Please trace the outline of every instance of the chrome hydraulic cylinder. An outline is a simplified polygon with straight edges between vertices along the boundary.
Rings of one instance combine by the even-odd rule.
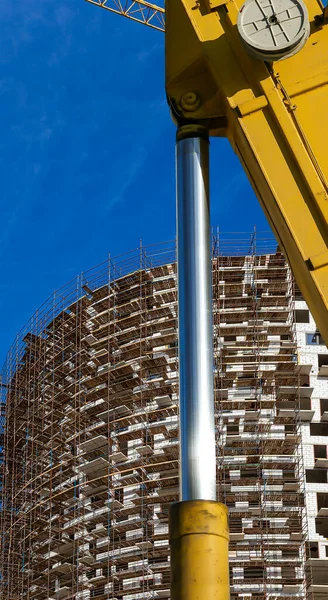
[[[177,186],[177,244],[178,266],[178,309],[180,412],[180,500],[216,500],[216,468],[214,410],[213,371],[212,283],[210,229],[209,180],[209,143],[206,131],[202,129],[197,130],[198,135],[182,127],[178,132],[176,152]]]
[[[209,144],[207,131],[198,126],[184,126],[179,129],[177,136],[176,160],[177,174],[178,313],[179,367],[180,397],[180,502],[172,505],[170,512],[171,586],[171,600],[229,600],[228,541],[229,537],[227,508],[216,501],[216,467],[213,368],[212,280],[210,230],[209,183]]]

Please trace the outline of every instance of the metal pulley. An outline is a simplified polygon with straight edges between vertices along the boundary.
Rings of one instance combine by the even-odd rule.
[[[310,34],[310,26],[307,8],[302,0],[246,0],[239,11],[237,24],[239,33],[246,49],[253,57],[270,62],[285,59],[297,53],[304,45]]]

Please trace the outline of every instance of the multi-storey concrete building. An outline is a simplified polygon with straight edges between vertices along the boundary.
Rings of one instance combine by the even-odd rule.
[[[328,489],[327,485],[328,449],[328,353],[320,334],[305,302],[296,293],[295,306],[295,325],[299,367],[306,377],[307,390],[300,389],[300,410],[302,441],[302,453],[304,462],[306,489],[306,505],[308,528],[308,537],[310,541],[308,552],[315,598],[328,598],[328,577],[327,570],[328,548]]]
[[[59,292],[33,318],[10,351],[3,374],[6,395],[5,456],[3,472],[1,599],[62,600],[169,598],[168,506],[178,498],[179,477],[177,320],[174,244],[134,252],[98,267]],[[267,240],[253,236],[251,240],[215,240],[213,255],[214,374],[217,445],[217,498],[228,505],[230,512],[231,600],[327,599],[328,595],[328,485],[327,481],[328,401],[328,354],[306,306],[296,290],[283,255],[269,247]]]

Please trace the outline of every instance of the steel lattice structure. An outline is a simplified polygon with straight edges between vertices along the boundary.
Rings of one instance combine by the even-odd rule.
[[[100,7],[112,12],[126,17],[137,22],[139,22],[152,28],[157,30],[164,31],[165,29],[165,10],[161,7],[150,3],[144,0],[137,1],[133,0],[122,1],[118,0],[85,0],[89,3]]]

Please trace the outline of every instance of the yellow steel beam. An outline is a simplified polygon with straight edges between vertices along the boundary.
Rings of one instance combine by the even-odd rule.
[[[112,12],[126,17],[137,22],[139,22],[157,30],[164,31],[165,27],[165,10],[161,7],[150,3],[145,0],[141,0],[137,1],[133,0],[85,0],[89,3],[100,7]]]
[[[327,344],[328,340],[328,168],[327,136],[328,120],[328,28],[321,3],[316,0],[307,0],[311,30],[311,34],[303,49],[293,57],[274,63],[267,63],[249,56],[242,43],[237,28],[238,11],[242,4],[241,0],[228,0],[223,4],[214,0],[166,0],[166,88],[171,110],[177,122],[205,124],[211,135],[227,136],[243,165],[293,271],[294,275]]]

